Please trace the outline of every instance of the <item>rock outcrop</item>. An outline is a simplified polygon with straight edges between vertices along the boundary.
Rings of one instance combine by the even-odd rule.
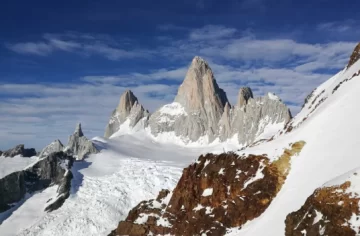
[[[64,149],[64,147],[60,140],[57,139],[44,148],[39,155],[39,158],[42,158],[47,156],[52,153],[57,152],[63,151]]]
[[[351,55],[348,63],[347,68],[351,67],[352,65],[360,59],[360,43],[358,43],[354,49]]]
[[[143,118],[147,119],[149,115],[149,112],[143,108],[143,107],[138,101],[137,97],[129,90],[127,90],[121,95],[119,104],[117,108],[113,112],[111,116],[104,135],[107,139],[116,132],[120,130],[122,125],[124,124],[126,129],[132,128]]]
[[[262,214],[280,190],[288,173],[291,157],[300,152],[305,143],[301,141],[292,144],[290,149],[286,149],[276,162],[271,163],[266,155],[258,155],[240,156],[234,153],[224,153],[219,155],[209,154],[200,157],[197,162],[184,169],[182,176],[173,192],[162,190],[156,199],[142,202],[130,211],[126,219],[120,222],[117,228],[109,235],[163,235],[167,234],[174,235],[225,235],[227,228],[238,227]]]
[[[81,128],[81,124],[79,123],[76,127],[74,134],[69,137],[68,143],[64,151],[72,155],[78,159],[78,160],[82,160],[87,156],[90,154],[97,153],[99,152],[96,148],[94,144],[84,136],[84,135]]]
[[[0,180],[0,212],[6,211],[7,209],[11,208],[13,204],[24,198],[26,193],[32,194],[36,191],[42,190],[54,184],[59,184],[58,195],[49,205],[46,210],[50,211],[58,208],[69,195],[70,187],[70,182],[72,175],[70,170],[73,163],[73,158],[62,152],[58,152],[56,153],[52,153],[48,156],[40,160],[30,167],[24,170],[11,173]]]
[[[359,226],[360,220],[360,211],[359,207],[360,199],[360,193],[358,184],[360,179],[360,171],[358,170],[335,180],[335,183],[331,183],[315,190],[307,199],[303,206],[297,211],[290,213],[286,218],[285,225],[286,223],[285,236],[300,236],[305,235],[309,236],[328,235],[356,236],[360,234],[360,230]]]
[[[247,94],[246,92],[244,97],[244,90],[240,89],[238,102],[233,109],[230,124],[230,136],[226,137],[220,137],[221,140],[237,135],[238,140],[240,144],[251,144],[260,134],[264,132],[265,127],[272,124],[282,123],[285,125],[292,117],[290,111],[284,103],[275,95],[270,93],[262,97],[253,98],[249,95],[252,93],[250,88],[246,88]]]
[[[35,148],[25,149],[24,144],[20,144],[13,148],[3,152],[2,155],[2,156],[9,157],[13,157],[19,155],[23,157],[29,157],[36,156],[37,154]],[[1,157],[1,153],[0,155]]]

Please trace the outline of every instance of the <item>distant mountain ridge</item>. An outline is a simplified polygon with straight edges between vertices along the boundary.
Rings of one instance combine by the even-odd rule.
[[[291,114],[287,106],[278,97],[271,93],[259,98],[254,98],[251,88],[246,87],[240,88],[238,100],[236,106],[231,106],[225,92],[218,85],[209,64],[199,56],[195,56],[192,61],[183,82],[180,86],[173,103],[164,105],[151,114],[143,108],[134,94],[129,89],[121,96],[119,104],[111,116],[105,132],[105,137],[108,138],[118,132],[124,134],[128,132],[146,129],[155,137],[164,134],[174,136],[186,143],[197,142],[201,140],[210,143],[216,140],[223,142],[229,139],[236,139],[239,144],[250,144],[255,141],[268,125],[280,124],[281,128],[292,118]]]

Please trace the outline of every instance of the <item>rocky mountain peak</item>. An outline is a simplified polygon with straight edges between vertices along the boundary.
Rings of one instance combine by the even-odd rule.
[[[130,111],[134,104],[138,102],[138,100],[136,96],[135,96],[131,90],[127,90],[121,95],[119,105],[118,103],[117,111],[120,113],[124,113],[124,115],[128,115],[130,112]]]
[[[63,150],[65,151],[69,154],[73,155],[75,157],[79,160],[83,159],[90,154],[94,153],[98,153],[98,151],[93,143],[85,137],[81,129],[81,125],[82,124],[78,123],[75,130],[75,133],[69,137],[68,143],[65,149]],[[43,150],[48,149],[50,150],[53,149],[61,148],[61,142],[59,142],[55,141]]]
[[[85,136],[84,135],[82,131],[81,124],[82,123],[78,123],[76,126],[74,134],[75,135],[79,137]]]
[[[52,153],[57,152],[63,151],[64,147],[60,140],[58,139],[57,139],[44,148],[39,155],[39,158],[42,158],[47,156]],[[80,132],[81,130],[81,125],[80,127]],[[75,131],[75,136],[76,134],[76,129]]]
[[[228,100],[224,91],[220,89],[214,77],[212,70],[206,61],[200,57],[196,56],[192,61],[184,80],[179,89],[174,101],[176,105],[185,111],[181,114],[187,114],[181,116],[164,118],[164,114],[161,113],[161,109],[153,114],[149,121],[152,132],[155,135],[160,132],[165,131],[175,131],[176,135],[195,141],[202,137],[207,135],[210,141],[213,141],[217,133],[218,128],[218,123],[223,113],[225,104]],[[162,122],[165,120],[172,120],[171,124]]]
[[[225,92],[221,89],[219,87],[215,79],[212,71],[210,67],[206,61],[197,55],[193,60],[188,70],[185,78],[183,82],[179,88],[175,101],[179,103],[189,110],[197,110],[205,107],[206,106],[214,106],[218,109],[223,110],[226,102],[228,101]]]
[[[124,121],[129,121],[128,125],[127,123],[128,128],[132,128],[143,118],[149,116],[149,112],[143,108],[143,106],[139,103],[137,98],[131,90],[127,90],[120,96],[120,101],[117,107],[113,112],[111,116],[108,124],[106,128],[104,136],[108,138],[115,133],[120,130],[120,126],[126,122]],[[144,126],[145,124],[141,125]]]
[[[360,59],[360,43],[358,43],[354,49],[350,57],[349,64],[348,62],[347,68],[351,67],[354,63]]]
[[[247,104],[248,100],[251,98],[253,98],[253,94],[251,88],[249,87],[242,87],[241,89],[240,87],[238,98],[237,105],[240,107],[242,107]]]

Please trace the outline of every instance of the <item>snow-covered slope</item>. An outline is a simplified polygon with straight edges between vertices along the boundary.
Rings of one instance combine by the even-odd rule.
[[[42,207],[33,207],[45,205],[41,202],[49,196],[49,190],[37,193],[27,200],[8,217],[0,214],[0,219],[4,220],[0,227],[1,235],[53,235],[72,235],[76,236],[87,235],[106,235],[115,228],[118,222],[126,217],[129,210],[141,201],[153,197],[162,189],[172,189],[180,177],[183,167],[194,161],[199,154],[207,152],[207,148],[186,148],[176,145],[158,143],[144,135],[128,135],[107,139],[97,137],[92,140],[101,153],[91,155],[83,161],[75,162],[72,170],[74,177],[72,184],[71,194],[60,209],[46,214]],[[222,152],[222,146],[214,146],[211,150]],[[32,212],[32,217],[20,216],[26,213],[30,208]]]
[[[299,156],[293,159],[291,165],[291,170],[284,185],[276,197],[263,215],[247,224],[240,230],[236,230],[230,235],[254,236],[259,235],[284,235],[285,231],[285,219],[288,214],[299,209],[316,188],[320,187],[326,182],[357,167],[360,167],[360,160],[357,156],[357,152],[356,147],[360,146],[359,134],[360,130],[359,118],[360,112],[357,108],[357,103],[360,99],[359,95],[360,87],[360,76],[357,75],[360,68],[360,61],[357,61],[353,66],[346,70],[340,72],[317,88],[303,110],[295,117],[292,123],[293,129],[291,132],[280,136],[272,142],[264,143],[258,146],[244,150],[247,153],[270,153],[270,157],[275,157],[275,149],[280,149],[289,143],[299,140],[305,140],[306,144]]]

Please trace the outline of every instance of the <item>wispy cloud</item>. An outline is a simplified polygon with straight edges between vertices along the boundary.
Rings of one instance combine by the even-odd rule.
[[[58,51],[101,56],[110,60],[118,60],[126,58],[146,58],[151,57],[161,60],[166,60],[169,66],[159,65],[158,69],[146,69],[119,74],[97,76],[85,73],[76,84],[0,84],[1,94],[9,97],[0,101],[1,116],[0,121],[0,138],[6,141],[0,145],[6,146],[18,142],[24,142],[30,145],[44,145],[53,139],[60,138],[64,141],[73,130],[75,123],[81,121],[88,136],[102,135],[110,114],[116,106],[122,92],[126,89],[132,89],[146,109],[153,111],[161,105],[172,101],[180,84],[186,73],[188,64],[194,55],[203,56],[209,63],[220,86],[226,91],[230,100],[234,105],[240,86],[250,86],[256,95],[260,96],[268,92],[274,92],[289,104],[294,114],[298,112],[307,94],[314,88],[331,76],[330,70],[342,69],[346,64],[356,42],[341,41],[324,43],[307,43],[285,38],[258,39],[255,34],[245,36],[235,28],[216,25],[209,25],[195,29],[186,29],[172,24],[158,28],[164,36],[171,36],[169,30],[177,30],[184,35],[176,40],[165,40],[157,48],[137,48],[124,46],[129,40],[119,41],[105,35],[93,35],[76,33],[58,34],[46,34],[41,41],[7,45],[7,47],[17,53],[25,53],[40,56],[46,56]],[[20,132],[27,133],[26,137],[17,134]],[[323,30],[331,26],[323,26]]]
[[[6,44],[7,48],[17,53],[24,54],[29,54],[41,56],[45,56],[49,55],[54,52],[58,51],[71,52],[75,52],[88,55],[97,55],[102,56],[110,60],[117,60],[127,58],[138,58],[147,57],[151,54],[150,50],[138,49],[131,50],[127,50],[122,48],[117,45],[113,45],[109,44],[110,39],[99,38],[85,34],[86,35],[72,34],[65,34],[61,35],[51,34],[43,34],[44,41],[36,42],[25,42],[10,44]]]
[[[191,31],[189,36],[190,40],[210,40],[224,38],[232,36],[238,31],[234,28],[230,28],[219,25],[207,25],[202,28],[196,29],[195,29]]]
[[[48,55],[53,52],[54,48],[49,44],[45,42],[25,42],[27,43],[8,44],[7,43],[6,47],[13,51],[17,53],[24,54],[32,54],[41,56],[45,56]]]
[[[317,29],[323,31],[329,31],[334,32],[341,33],[354,29],[354,26],[355,22],[351,20],[345,20],[347,21],[329,22],[322,23],[317,25]]]

